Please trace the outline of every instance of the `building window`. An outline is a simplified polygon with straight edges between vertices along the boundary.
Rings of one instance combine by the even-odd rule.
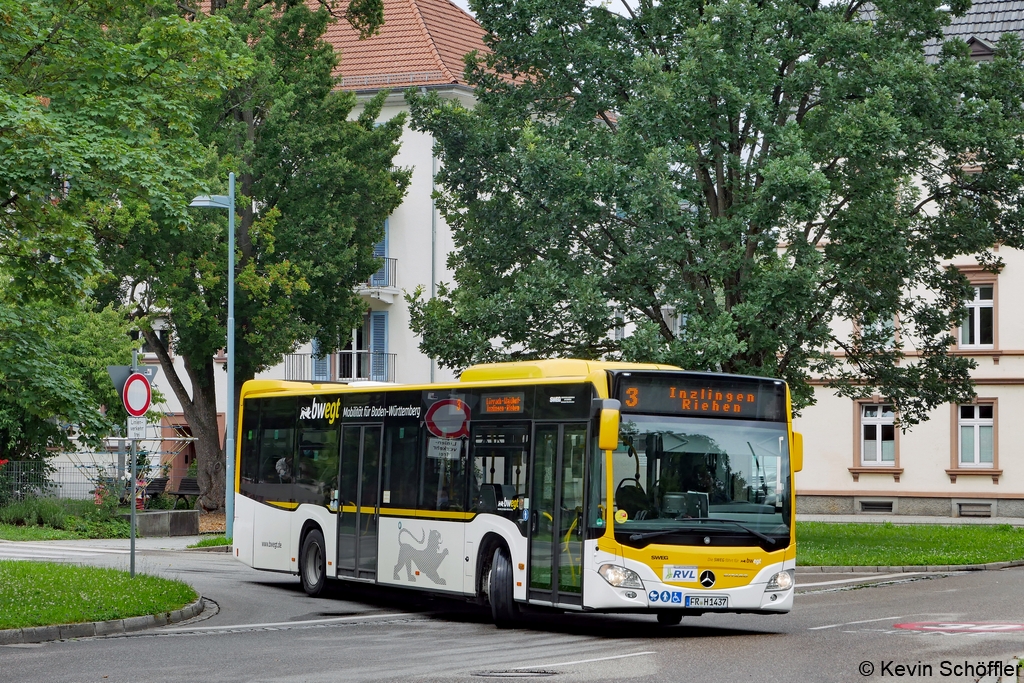
[[[958,463],[960,467],[976,467],[989,468],[993,467],[995,451],[994,432],[994,405],[990,404],[974,404],[958,406],[959,424],[959,456]]]
[[[961,325],[959,335],[959,347],[964,348],[992,348],[994,344],[994,286],[989,284],[973,286],[974,295],[973,299],[967,302],[967,317]]]
[[[895,465],[896,449],[894,415],[893,406],[889,404],[861,404],[861,461],[864,466],[873,466],[877,465],[890,466]]]
[[[895,316],[889,316],[881,315],[872,322],[863,322],[856,326],[855,330],[862,338],[869,337],[874,341],[877,341],[882,349],[891,350],[895,348],[897,340],[897,320]]]

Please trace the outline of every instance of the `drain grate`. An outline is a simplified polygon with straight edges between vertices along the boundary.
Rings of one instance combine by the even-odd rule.
[[[555,671],[538,669],[534,670],[524,669],[517,669],[515,670],[503,670],[475,672],[471,675],[478,677],[501,678],[521,678],[538,677],[555,676],[560,672]]]

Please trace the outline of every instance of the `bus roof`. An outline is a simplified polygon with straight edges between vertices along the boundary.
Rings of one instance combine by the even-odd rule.
[[[459,383],[411,384],[373,383],[373,388],[380,391],[453,386],[468,383],[483,383],[540,380],[584,380],[594,372],[613,370],[682,370],[676,366],[653,364],[582,360],[578,359],[547,359],[539,360],[474,365],[461,373]],[[347,393],[351,391],[366,391],[372,389],[365,383],[311,382],[268,379],[258,379],[245,382],[241,396],[296,392],[335,393]]]
[[[595,371],[618,370],[682,370],[676,366],[666,365],[571,359],[545,359],[525,361],[474,365],[466,369],[460,376],[460,382],[498,381],[520,379],[569,378],[584,379]]]

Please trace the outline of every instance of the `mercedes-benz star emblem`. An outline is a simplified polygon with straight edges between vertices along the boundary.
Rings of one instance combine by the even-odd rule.
[[[713,572],[709,570],[705,570],[700,574],[699,581],[702,586],[706,588],[710,588],[715,584],[716,578]]]

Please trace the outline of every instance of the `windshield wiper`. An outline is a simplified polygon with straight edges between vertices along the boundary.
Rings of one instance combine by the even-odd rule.
[[[685,522],[702,523],[719,523],[730,524],[743,530],[773,545],[776,544],[776,539],[768,536],[737,521],[726,519],[698,518],[686,519]],[[678,528],[674,529],[665,529],[653,532],[632,534],[629,538],[632,541],[636,541],[674,533],[678,533],[681,529]]]

